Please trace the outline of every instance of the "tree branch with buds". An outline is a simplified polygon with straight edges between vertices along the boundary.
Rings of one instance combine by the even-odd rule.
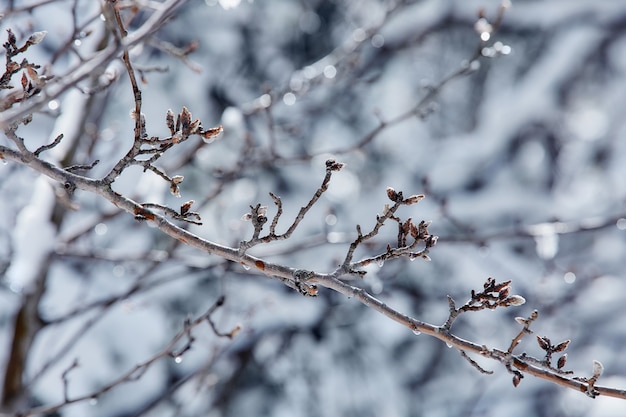
[[[334,176],[342,175],[343,163],[329,157],[325,162],[325,172],[320,184],[281,233],[277,229],[285,223],[283,199],[277,194],[269,193],[277,212],[272,216],[268,216],[268,206],[252,202],[241,220],[250,222],[252,229],[248,239],[230,246],[202,237],[198,229],[188,230],[186,225],[202,226],[201,210],[191,198],[181,204],[169,205],[132,198],[117,191],[117,180],[129,167],[136,166],[151,172],[167,183],[172,196],[181,197],[185,190],[184,176],[160,165],[166,152],[187,147],[195,140],[194,150],[215,140],[224,131],[221,125],[206,129],[185,105],[176,115],[171,109],[165,112],[165,125],[170,133],[164,137],[149,135],[146,117],[142,112],[142,92],[135,73],[144,74],[135,68],[128,50],[152,35],[182,1],[167,0],[155,7],[152,16],[132,33],[128,32],[120,11],[122,6],[114,0],[108,0],[103,4],[109,27],[115,30],[115,42],[61,77],[40,74],[42,67],[16,58],[42,41],[46,32],[35,32],[21,44],[10,30],[4,47],[6,52],[5,72],[0,77],[0,89],[11,89],[10,81],[21,73],[19,88],[0,99],[0,124],[8,141],[0,147],[0,159],[21,164],[56,181],[69,200],[78,190],[97,195],[142,223],[149,223],[179,244],[195,248],[203,255],[210,255],[242,266],[251,273],[263,274],[308,297],[318,296],[323,288],[353,299],[413,332],[430,336],[456,349],[471,366],[483,374],[495,373],[478,362],[487,359],[500,363],[511,376],[515,388],[527,374],[584,393],[590,397],[607,396],[626,399],[626,391],[597,384],[605,369],[599,361],[594,360],[591,377],[579,376],[572,370],[566,370],[569,339],[555,343],[547,336],[534,336],[541,354],[518,352],[521,341],[534,333],[530,326],[540,317],[537,311],[514,320],[523,328],[515,331],[502,349],[459,337],[453,327],[461,315],[522,306],[527,300],[521,295],[513,293],[511,280],[499,282],[489,276],[480,290],[471,290],[467,301],[459,306],[452,296],[447,296],[448,314],[439,325],[417,319],[369,293],[360,279],[366,276],[368,265],[419,259],[429,261],[439,238],[430,232],[431,222],[426,220],[415,221],[403,213],[424,199],[424,194],[408,195],[389,186],[386,190],[387,200],[370,231],[357,224],[349,237],[342,259],[327,272],[309,270],[249,254],[251,248],[272,242],[288,240],[302,230],[300,226],[313,207],[321,202]],[[133,133],[130,148],[104,175],[96,178],[98,159],[86,159],[86,163],[63,165],[43,158],[64,141],[63,132],[37,148],[18,135],[18,131],[31,122],[35,111],[45,102],[74,87],[95,68],[119,57],[128,75],[133,99]],[[192,331],[205,321],[217,337],[232,339],[238,334],[240,327],[222,333],[211,315],[224,304],[222,297],[203,314],[194,319],[188,319],[166,346],[114,380],[87,394],[72,398],[69,393],[72,373],[81,366],[77,358],[61,374],[63,397],[58,403],[15,411],[20,416],[54,413],[67,405],[96,398],[120,385],[140,378],[157,361],[169,356],[177,360],[192,349],[196,340]],[[503,8],[492,23],[481,17],[475,26],[481,39],[480,48],[470,61],[430,90],[416,105],[395,118],[383,120],[354,146],[337,149],[337,155],[366,147],[384,130],[412,117],[426,117],[429,104],[445,85],[476,70],[479,57],[504,53],[502,47],[490,42],[491,36],[501,23]],[[383,227],[392,225],[397,231],[380,253],[367,248],[375,239],[381,239]],[[163,42],[151,41],[187,62],[187,55],[198,46],[192,43],[186,50]],[[31,318],[40,320],[36,308],[43,293],[42,286],[35,302],[30,304]],[[280,161],[273,136],[270,145],[271,162]],[[99,307],[117,302],[122,297],[114,297],[91,305]],[[41,368],[42,374],[59,358],[57,354]],[[85,311],[86,307],[69,312],[65,320]],[[23,368],[13,374],[13,381],[22,381]],[[76,333],[64,346],[74,345],[81,335]],[[138,284],[123,294],[128,297],[140,288]],[[243,157],[253,153],[253,146],[245,146]],[[16,336],[13,344],[19,345],[20,339]],[[52,324],[39,321],[40,326]],[[94,319],[83,326],[93,325]]]

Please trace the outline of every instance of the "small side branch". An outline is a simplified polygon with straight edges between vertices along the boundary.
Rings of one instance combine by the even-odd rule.
[[[471,298],[462,306],[457,308],[454,299],[448,295],[449,313],[449,317],[442,327],[449,330],[452,324],[460,314],[471,311],[478,311],[486,309],[492,310],[500,307],[519,306],[524,304],[526,300],[521,295],[510,295],[510,289],[511,280],[498,283],[490,276],[485,282],[483,291],[477,292],[474,290],[471,291]]]
[[[366,273],[361,268],[369,264],[374,263],[381,265],[387,260],[405,256],[412,260],[419,258],[430,261],[429,252],[436,243],[439,237],[429,234],[428,227],[431,221],[422,221],[416,225],[410,218],[403,222],[400,218],[395,215],[400,206],[416,204],[424,198],[423,194],[409,196],[405,198],[402,191],[401,193],[388,186],[386,192],[393,205],[385,204],[382,215],[377,215],[375,224],[370,232],[363,234],[361,226],[357,225],[357,237],[351,244],[342,265],[332,275],[337,276],[348,274],[362,276]],[[388,244],[385,252],[376,256],[365,258],[357,262],[352,262],[356,250],[360,245],[376,236],[388,220],[397,221],[398,227],[397,247],[392,247]],[[414,250],[420,243],[424,243],[424,248],[418,251]]]
[[[142,206],[145,209],[156,209],[162,211],[167,215],[174,219],[197,225],[202,225],[200,214],[196,212],[190,211],[191,206],[194,204],[194,200],[189,200],[181,205],[179,212],[176,211],[166,206],[160,204],[152,203],[143,203]]]
[[[277,212],[271,223],[269,233],[261,238],[260,234],[264,225],[267,221],[267,207],[258,204],[255,206],[250,206],[251,211],[243,216],[242,219],[252,221],[254,229],[252,239],[240,242],[239,253],[242,255],[250,248],[262,243],[267,243],[273,241],[289,239],[293,233],[308,212],[328,188],[333,173],[342,169],[345,164],[337,162],[333,159],[326,160],[326,174],[320,186],[306,205],[302,207],[286,232],[282,234],[276,234],[275,230],[278,224],[279,219],[283,212],[281,198],[271,192],[270,195],[277,207]]]
[[[64,136],[63,134],[59,134],[50,145],[44,145],[35,150],[34,155],[38,157],[43,152],[47,150],[49,150],[57,146],[62,140]]]

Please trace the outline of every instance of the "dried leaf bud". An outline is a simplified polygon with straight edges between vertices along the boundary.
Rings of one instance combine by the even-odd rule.
[[[410,205],[415,204],[422,200],[422,199],[426,197],[422,194],[418,194],[420,195],[412,195],[407,198],[404,202],[406,203],[404,204]]]
[[[398,199],[398,193],[391,187],[387,187],[386,190],[387,195],[390,200],[394,202],[396,202]]]
[[[199,132],[199,129],[201,129],[201,123],[199,119],[195,119],[190,125],[189,130],[190,134],[195,134]]]
[[[344,163],[340,163],[336,161],[337,160],[331,158],[331,159],[326,160],[326,162],[325,162],[327,170],[334,171],[340,171],[345,165]]]
[[[506,299],[508,305],[514,306],[518,306],[522,305],[526,302],[525,298],[519,295],[512,295]]]
[[[177,184],[176,184],[172,182],[170,185],[170,193],[176,197],[181,197],[180,190]]]
[[[512,380],[514,387],[517,387],[520,383],[523,376],[519,375],[521,374],[516,374],[513,376],[513,380]]]
[[[540,348],[544,350],[545,351],[549,351],[551,347],[551,345],[550,340],[546,337],[536,336],[538,344],[539,344]]]
[[[179,112],[176,124],[176,131],[180,131],[185,139],[187,137],[190,135],[190,127],[192,116],[188,109],[184,105],[180,114]]]
[[[177,175],[173,177],[172,178],[172,183],[177,184],[179,184],[183,182],[184,178],[185,177],[181,175]]]
[[[186,215],[189,211],[191,207],[195,202],[195,200],[189,200],[181,205],[180,209],[180,213],[182,216]]]
[[[217,126],[217,127],[202,131],[201,135],[204,141],[208,143],[212,142],[216,139],[223,133],[223,129],[222,125]]]
[[[39,31],[30,35],[30,36],[27,41],[27,43],[32,44],[32,45],[40,43],[45,37],[47,33],[47,31]]]
[[[172,110],[168,109],[166,113],[166,124],[172,135],[174,135],[176,131],[175,129],[174,114]]]
[[[509,295],[510,291],[510,287],[506,287],[501,290],[500,290],[498,294],[498,298],[502,300],[507,298]]]
[[[567,354],[568,353],[564,354],[558,359],[557,363],[557,367],[558,369],[562,369],[565,366],[567,358]]]
[[[27,71],[28,75],[32,80],[37,81],[39,78],[39,76],[36,70],[36,69],[31,66],[27,66],[26,69],[26,73]]]
[[[561,352],[565,350],[568,346],[571,341],[570,339],[569,339],[562,342],[555,346],[553,352]]]
[[[8,40],[11,45],[13,45],[15,44],[17,40],[15,35],[14,34],[11,29],[9,29],[7,30],[8,34]]]
[[[593,360],[593,377],[597,378],[603,374],[604,368],[601,362],[597,361],[598,360]]]

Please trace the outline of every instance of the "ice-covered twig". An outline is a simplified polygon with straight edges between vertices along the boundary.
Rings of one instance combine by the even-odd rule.
[[[240,242],[239,251],[242,256],[248,249],[261,243],[267,243],[273,241],[289,239],[307,213],[319,199],[327,189],[331,179],[333,172],[339,171],[343,168],[344,164],[338,162],[331,158],[325,162],[326,168],[326,174],[320,186],[306,205],[301,208],[289,228],[283,234],[276,234],[275,230],[282,212],[282,203],[281,198],[274,194],[270,194],[277,207],[277,212],[271,223],[270,229],[268,234],[262,237],[259,236],[263,226],[267,220],[267,208],[258,204],[255,206],[251,206],[251,211],[244,215],[243,219],[252,221],[254,229],[253,237],[249,240]]]

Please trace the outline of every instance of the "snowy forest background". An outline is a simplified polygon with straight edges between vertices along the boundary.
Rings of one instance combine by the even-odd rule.
[[[463,314],[453,328],[460,337],[505,350],[520,328],[513,318],[540,312],[532,331],[555,342],[570,339],[566,368],[591,377],[593,359],[605,366],[600,384],[626,390],[626,117],[626,0],[543,0],[514,2],[493,32],[483,26],[496,19],[502,3],[488,0],[413,1],[335,0],[283,1],[184,1],[157,34],[129,52],[140,82],[148,134],[167,135],[166,110],[186,107],[208,127],[223,125],[224,133],[211,143],[191,139],[167,152],[157,163],[169,175],[184,175],[178,199],[162,177],[133,166],[114,183],[114,190],[135,200],[177,207],[192,198],[204,224],[183,226],[202,237],[233,248],[252,235],[252,225],[241,218],[257,203],[267,206],[270,219],[276,209],[269,192],[282,197],[285,226],[309,200],[324,177],[324,161],[331,157],[346,164],[289,240],[253,247],[249,253],[282,265],[324,272],[336,269],[356,235],[357,223],[369,231],[387,203],[386,187],[427,196],[419,204],[402,208],[402,218],[432,220],[429,230],[440,238],[426,260],[401,258],[367,266],[364,279],[349,281],[405,314],[439,325],[448,317],[447,294],[462,303],[489,278],[512,281],[513,290],[527,300],[522,306]],[[56,184],[27,166],[4,160],[0,167],[0,370],[6,375],[16,319],[32,274],[43,276],[38,314],[46,325],[38,332],[25,362],[26,398],[6,415],[92,393],[99,394],[47,413],[62,416],[504,416],[619,416],[626,407],[622,399],[588,396],[528,375],[514,388],[510,373],[498,362],[474,358],[494,375],[484,375],[441,340],[416,334],[352,299],[321,287],[317,297],[305,297],[275,280],[172,239],[92,193],[62,194]],[[63,141],[43,155],[64,167],[101,160],[86,174],[94,179],[106,174],[133,144],[133,94],[122,61],[117,59],[48,103],[18,132],[31,150],[50,143],[62,132]],[[20,44],[36,31],[48,31],[44,39],[23,54],[51,74],[61,74],[111,41],[98,1],[4,1],[0,3],[2,43],[11,27]],[[191,348],[178,357],[159,356],[137,380],[123,382],[100,394],[101,389],[164,349],[186,322],[206,312],[223,295],[225,302],[210,315],[217,331],[205,324],[194,328]],[[150,17],[152,2],[120,1],[130,34]],[[378,254],[396,240],[397,229],[387,224],[378,236],[359,250],[359,256]],[[541,357],[534,335],[523,340],[520,349]],[[218,334],[240,328],[232,339]]]

